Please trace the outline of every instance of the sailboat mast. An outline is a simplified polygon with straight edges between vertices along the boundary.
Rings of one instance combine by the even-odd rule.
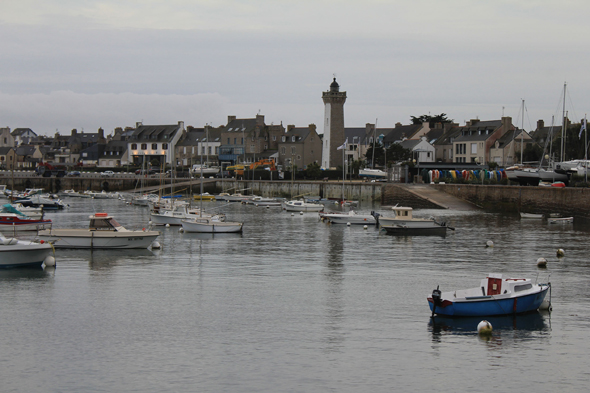
[[[566,135],[565,131],[566,125],[566,114],[565,110],[566,96],[566,84],[564,81],[563,107],[562,114],[562,129],[561,146],[560,157],[560,161],[563,162],[565,158],[564,156],[565,150],[565,139]]]
[[[521,151],[520,158],[521,156],[521,164],[523,164],[523,143],[524,125],[524,99],[522,99],[522,110],[521,129],[521,141],[520,145]]]

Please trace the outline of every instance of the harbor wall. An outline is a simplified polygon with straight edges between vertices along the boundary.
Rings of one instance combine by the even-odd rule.
[[[394,183],[383,184],[381,201],[382,205],[391,206],[397,205],[404,206],[410,206],[419,209],[440,209],[440,206],[426,198],[420,196],[420,195]]]
[[[564,216],[572,216],[590,218],[590,188],[569,188],[520,186],[501,186],[495,185],[491,186],[456,184],[438,184],[431,187],[472,203],[490,211],[506,211],[549,214],[550,213],[560,213]]]

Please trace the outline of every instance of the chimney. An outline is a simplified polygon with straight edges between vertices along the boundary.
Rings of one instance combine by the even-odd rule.
[[[295,125],[289,125],[288,124],[286,132],[287,131],[288,133],[291,129],[295,128]]]
[[[311,132],[312,131],[316,132],[316,125],[312,123],[313,124],[309,124],[309,128]]]
[[[399,122],[398,121],[395,125],[395,128],[401,127],[403,125]]]
[[[541,119],[537,121],[537,130],[540,130],[544,128],[544,120]]]
[[[184,121],[178,121],[178,125],[180,130],[184,130]]]
[[[227,124],[231,123],[232,121],[236,120],[236,116],[230,115],[228,115],[228,119]]]
[[[72,129],[71,134],[71,136],[76,136],[77,134],[77,129]]]
[[[258,115],[257,113],[256,118],[256,124],[261,126],[264,125],[264,115]]]

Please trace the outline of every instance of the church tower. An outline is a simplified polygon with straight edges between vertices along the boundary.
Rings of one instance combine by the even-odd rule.
[[[343,154],[337,148],[345,142],[344,125],[344,112],[343,107],[346,100],[346,92],[339,92],[339,85],[334,78],[329,91],[323,92],[322,96],[325,107],[324,126],[322,156],[321,166],[326,169],[331,168],[335,168],[340,165],[343,165]]]

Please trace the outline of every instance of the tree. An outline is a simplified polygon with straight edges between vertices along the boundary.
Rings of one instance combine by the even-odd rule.
[[[411,117],[412,124],[422,124],[427,122],[431,128],[437,123],[451,123],[452,121],[453,120],[447,118],[445,113],[441,113],[440,115],[430,116],[432,115],[423,115],[418,117],[412,116]]]
[[[322,175],[321,168],[319,164],[315,163],[312,163],[308,165],[305,171],[305,176],[311,178],[316,179],[321,177]]]
[[[412,158],[412,150],[402,147],[399,143],[394,143],[387,148],[386,154],[386,158],[387,162],[399,162],[409,160]]]

